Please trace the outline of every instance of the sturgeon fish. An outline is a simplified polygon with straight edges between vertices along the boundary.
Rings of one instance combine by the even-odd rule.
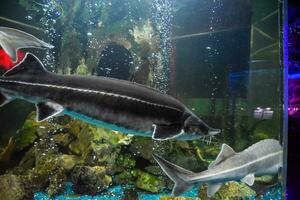
[[[224,182],[231,181],[241,181],[251,186],[254,184],[254,176],[258,176],[276,174],[283,164],[283,149],[277,140],[271,139],[265,139],[254,144],[241,152],[237,153],[229,146],[224,143],[220,152],[215,161],[208,166],[208,170],[198,173],[191,172],[166,160],[155,154],[152,155],[164,172],[175,184],[173,188],[172,194],[177,196],[190,189],[195,185],[203,183],[208,183],[207,192],[207,197],[212,197],[220,188]]]
[[[46,70],[38,58],[31,53],[27,53],[21,63],[6,72],[0,79],[0,105],[3,105],[16,98],[22,99],[36,104],[37,114],[37,121],[43,121],[57,115],[61,115],[65,114],[92,124],[129,134],[147,136],[157,140],[164,140],[174,138],[184,140],[190,140],[213,135],[218,134],[221,130],[212,128],[205,123],[194,114],[184,105],[179,101],[172,97],[146,86],[127,81],[103,77],[85,76],[69,76],[56,74]],[[10,55],[14,55],[11,51],[15,51],[19,48],[24,47],[24,45],[38,47],[52,47],[24,32],[7,29],[11,35],[6,39],[6,30],[0,29],[0,44],[10,51]],[[19,38],[15,41],[11,41],[11,38]]]

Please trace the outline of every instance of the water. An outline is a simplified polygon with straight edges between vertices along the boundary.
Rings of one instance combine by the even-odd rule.
[[[3,0],[0,10],[0,26],[15,28],[29,33],[48,43],[55,45],[54,49],[21,49],[22,53],[31,52],[39,58],[47,70],[57,74],[108,77],[126,80],[149,86],[164,94],[168,94],[179,100],[192,112],[211,127],[222,130],[219,134],[186,141],[178,140],[156,141],[149,137],[130,135],[92,125],[96,121],[90,116],[82,116],[87,113],[68,113],[73,116],[58,116],[40,123],[35,122],[35,106],[23,100],[16,100],[0,108],[0,199],[75,199],[170,199],[173,183],[152,157],[153,153],[183,168],[196,172],[207,170],[209,164],[216,159],[224,143],[229,145],[234,151],[239,152],[256,143],[265,139],[275,139],[281,142],[283,121],[282,98],[282,70],[280,62],[279,14],[280,10],[277,1],[200,0],[77,0],[73,1],[59,0],[15,1]],[[284,178],[281,174],[273,173],[272,176],[264,176],[257,179],[252,187],[238,181],[226,183],[211,199],[255,199],[280,199],[284,197],[281,185]],[[195,199],[199,197],[207,199],[206,184],[196,186],[181,196]],[[0,74],[4,73],[6,68],[3,53],[1,49],[0,64]],[[165,106],[153,113],[157,118],[169,114],[164,112]],[[141,113],[145,107],[139,107],[138,101],[132,112]],[[113,114],[120,113],[127,104],[114,110]],[[97,107],[84,105],[92,112],[97,111]],[[108,85],[104,93],[114,92]],[[142,112],[146,116],[152,113],[151,109]],[[84,85],[80,81],[75,83],[79,89]],[[147,118],[139,119],[139,124],[146,123]],[[85,121],[73,119],[74,116],[81,116]],[[75,96],[68,101],[76,102],[79,98]],[[164,104],[163,100],[158,100],[154,105]],[[127,96],[131,91],[126,91],[120,96]],[[110,102],[119,102],[121,106],[122,98]],[[88,89],[99,88],[90,84]],[[129,117],[124,115],[122,119],[126,121]],[[14,183],[12,188],[7,183]],[[50,97],[57,97],[51,93]]]

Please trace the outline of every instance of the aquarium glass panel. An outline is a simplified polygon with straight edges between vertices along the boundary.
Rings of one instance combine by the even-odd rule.
[[[19,200],[25,199],[44,200],[48,199],[155,200],[189,199],[284,199],[283,152],[283,107],[282,28],[282,5],[274,0],[72,0],[1,0],[0,12],[0,199]]]

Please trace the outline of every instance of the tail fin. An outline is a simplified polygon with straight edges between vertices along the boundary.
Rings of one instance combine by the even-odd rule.
[[[156,161],[160,166],[165,173],[175,184],[173,188],[172,193],[173,195],[177,196],[183,193],[188,190],[192,189],[193,185],[194,184],[190,182],[190,179],[195,176],[195,173],[194,173],[176,165],[166,160],[155,154],[153,154],[153,156]]]
[[[17,50],[21,48],[53,48],[53,46],[27,33],[16,29],[4,27],[0,27],[0,45],[15,63],[17,60]]]

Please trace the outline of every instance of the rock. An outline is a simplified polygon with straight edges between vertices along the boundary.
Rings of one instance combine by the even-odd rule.
[[[159,200],[201,200],[201,198],[196,198],[198,197],[193,198],[187,197],[181,197],[167,196],[163,196],[159,198],[161,199]]]
[[[61,155],[57,158],[58,166],[62,167],[64,170],[68,171],[72,170],[75,165],[80,162],[80,158],[79,157],[74,155],[70,155],[64,154],[65,155]]]
[[[233,182],[228,182],[224,184],[216,194],[210,198],[207,197],[207,192],[206,194],[207,187],[206,185],[202,185],[199,189],[199,195],[201,198],[201,200],[223,200],[242,199],[249,199],[254,196],[255,196],[256,193],[251,188],[246,185],[242,183],[235,182],[231,181]]]
[[[123,196],[122,200],[139,200],[137,191],[134,189],[125,189],[124,192],[124,198]]]
[[[93,195],[97,193],[101,192],[107,188],[108,188],[112,181],[112,180],[111,176],[107,175],[105,167],[99,166],[92,167],[86,166],[76,166],[73,170],[71,174],[71,179],[74,185],[74,190],[76,193],[83,194],[89,194]]]
[[[23,183],[25,194],[24,199],[32,199],[33,194],[38,191],[42,191],[43,190],[49,186],[49,181],[50,173],[45,171],[39,171],[35,169],[31,169],[33,170],[28,170],[27,169],[26,174],[22,175],[21,178]]]
[[[151,138],[141,137],[134,137],[133,141],[130,146],[130,151],[135,155],[141,156],[142,157],[147,160],[149,160],[153,159],[152,156],[152,150],[154,146],[154,142]]]
[[[134,184],[137,188],[148,191],[154,193],[158,192],[164,189],[165,188],[165,184],[164,180],[160,177],[158,177],[144,171],[138,169],[135,169],[127,171],[120,172],[122,173],[116,175],[113,181],[117,184]]]
[[[280,182],[282,182],[282,180],[279,180],[279,177],[275,175],[276,176],[268,175],[264,175],[266,176],[256,177],[255,180],[254,185],[250,187],[256,192],[257,195],[263,195],[268,189],[273,187],[277,185]]]
[[[255,182],[253,183],[257,184],[272,185],[276,184],[278,181],[278,176],[268,175],[264,175],[266,176],[255,177]]]
[[[58,168],[57,170],[52,171],[49,177],[49,185],[47,189],[46,190],[48,195],[51,196],[52,196],[56,194],[60,194],[64,192],[65,188],[65,184],[67,180],[67,176],[65,171],[62,169]]]
[[[21,180],[19,176],[13,175],[11,174],[8,174],[0,176],[0,200],[23,200],[25,195],[25,191]]]
[[[136,169],[132,169],[134,170],[127,170],[123,171],[119,174],[115,175],[114,180],[115,183],[118,184],[134,184],[136,180],[138,175],[138,170]]]
[[[36,131],[36,127],[32,124],[30,120],[27,120],[26,122],[20,130],[19,130],[17,135],[16,136],[16,149],[18,150],[22,150],[29,146],[33,144],[34,142],[38,137]]]
[[[157,177],[146,172],[139,170],[137,176],[137,181],[136,179],[135,185],[137,188],[152,192],[153,193],[155,193],[160,191],[165,188],[165,184],[162,178]]]
[[[2,150],[0,153],[0,162],[7,161],[9,161],[11,159],[11,155],[12,155],[15,149],[16,145],[16,144],[15,140],[11,137],[9,140],[9,141],[6,147],[3,149]]]
[[[116,160],[115,171],[120,172],[125,170],[132,169],[135,167],[136,163],[136,161],[131,155],[127,154],[119,154],[119,155]]]
[[[147,166],[145,169],[146,171],[154,175],[159,175],[157,176],[162,175],[163,175],[161,168],[158,166]]]
[[[70,135],[72,134],[66,133],[59,133],[52,136],[53,140],[54,138],[55,143],[64,147],[67,147],[71,142],[72,141],[74,140],[74,136]]]
[[[35,150],[34,148],[30,148],[32,149],[28,150],[22,158],[20,162],[18,167],[17,167],[18,169],[15,168],[14,170],[18,170],[17,174],[18,173],[21,173],[25,171],[33,168],[34,167],[35,167],[36,158],[35,154]]]

